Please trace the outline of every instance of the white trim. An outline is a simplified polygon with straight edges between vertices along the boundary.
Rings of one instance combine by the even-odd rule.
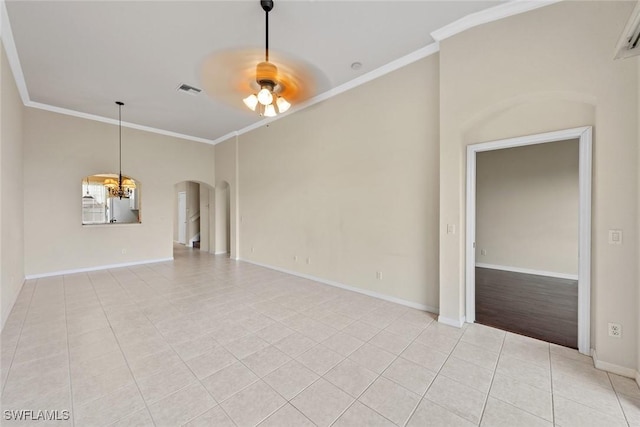
[[[481,143],[467,146],[466,213],[465,273],[466,279],[466,319],[473,324],[475,320],[475,242],[476,232],[475,228],[476,210],[476,153],[481,152],[507,148],[575,139],[579,139],[579,258],[578,291],[578,348],[580,353],[590,355],[590,347],[591,276],[591,191],[592,169],[592,126],[582,127]]]
[[[347,91],[390,73],[433,54],[439,52],[439,43],[432,43],[424,47],[408,54],[336,87],[320,94],[304,102],[293,107],[288,111],[275,117],[263,119],[237,131],[231,132],[213,141],[213,145],[227,140],[234,136],[238,136],[256,129],[299,111],[336,96]]]
[[[24,76],[22,70],[9,19],[5,1],[4,0],[0,0],[0,18],[1,26],[0,35],[4,48],[17,88],[22,100],[23,104],[29,103],[29,95]]]
[[[591,313],[591,214],[592,204],[591,200],[592,194],[592,127],[585,128],[579,139],[579,247],[578,318],[578,349],[582,354],[592,347],[590,341]]]
[[[497,265],[476,262],[476,267],[505,271],[549,277],[565,279],[574,280],[578,280],[579,276],[576,274],[571,274],[555,272],[532,269],[516,267]]]
[[[431,37],[438,42],[469,29],[480,25],[523,13],[559,2],[561,0],[514,0],[503,4],[468,15],[431,33]]]
[[[214,256],[215,255],[230,254],[229,253],[228,251],[220,251],[218,252],[214,252]]]
[[[29,275],[26,276],[26,280],[36,279],[57,276],[74,274],[78,273],[96,271],[140,265],[173,261],[174,257],[168,257],[170,258],[155,259],[132,262],[89,267],[85,268],[66,270],[44,273]]]
[[[633,36],[634,32],[640,25],[640,2],[637,2],[635,7],[629,18],[625,27],[616,45],[614,56],[615,59],[621,59],[626,58],[640,54],[638,49],[629,50],[629,39]]]
[[[68,109],[31,101],[25,102],[25,106],[52,112],[76,117],[115,125],[118,125],[118,120]],[[151,127],[122,121],[122,126],[129,128],[162,135],[209,144],[213,144],[213,140],[188,135],[166,130]]]
[[[635,379],[637,384],[638,384],[639,388],[640,386],[640,371],[636,371]]]
[[[237,260],[288,274],[322,283],[328,285],[369,296],[379,299],[395,303],[416,309],[436,314],[438,313],[438,309],[434,307],[418,303],[364,289],[344,284],[330,280],[274,266],[244,259],[239,258]]]
[[[460,328],[463,326],[466,321],[465,316],[463,316],[459,319],[458,320],[441,316],[438,316],[438,322],[447,325],[455,327]]]
[[[638,380],[637,379],[640,374],[634,369],[625,367],[604,361],[598,360],[596,350],[592,348],[591,352],[591,356],[594,362],[594,366],[598,369],[622,376],[634,379]]]

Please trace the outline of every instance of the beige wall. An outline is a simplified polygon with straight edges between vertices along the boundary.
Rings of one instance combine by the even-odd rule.
[[[637,227],[637,234],[638,238],[637,243],[640,252],[640,173],[638,173],[638,204],[637,211],[638,213],[637,218],[638,222]],[[637,351],[636,380],[640,386],[640,326],[637,335]],[[640,325],[640,263],[637,263],[638,268],[637,275],[637,307],[636,307],[638,318],[638,325]],[[637,104],[638,102],[638,111],[640,111],[640,55],[637,59],[638,91]],[[637,170],[640,171],[640,118],[637,122],[638,126],[637,140],[638,162]]]
[[[82,177],[96,173],[115,172],[118,164],[117,139],[117,126],[28,108],[25,115],[25,195],[25,274],[34,275],[84,268],[168,258],[172,257],[174,183],[190,180],[214,184],[214,146],[131,129],[123,127],[123,172],[140,181],[143,189],[141,200],[142,224],[87,226],[81,226],[80,184]]]
[[[440,43],[441,84],[440,197],[440,311],[445,317],[456,319],[464,315],[464,232],[453,235],[446,234],[446,224],[456,224],[458,230],[464,230],[465,146],[472,143],[586,125],[594,125],[592,284],[592,343],[600,360],[629,368],[635,368],[638,330],[637,299],[631,297],[638,282],[638,241],[632,237],[619,246],[607,244],[608,229],[622,229],[627,237],[636,236],[638,232],[637,61],[612,61],[613,48],[634,5],[630,2],[563,2],[468,30]],[[607,322],[617,322],[623,325],[623,337],[619,339],[608,337]]]
[[[24,281],[24,234],[23,201],[23,104],[16,87],[15,82],[4,51],[4,47],[0,42],[0,54],[1,58],[0,69],[0,169],[0,233],[1,237],[0,258],[1,279],[0,292],[0,310],[1,326],[3,327]]]
[[[241,258],[325,279],[394,297],[434,309],[438,306],[437,266],[438,164],[438,56],[434,55],[255,131],[239,136],[239,150],[241,237]],[[375,279],[378,271],[382,272],[382,280]]]
[[[578,275],[578,243],[579,197],[578,172],[579,148],[577,140],[571,140],[483,152],[478,153],[476,159],[476,262],[480,263],[574,275]]]

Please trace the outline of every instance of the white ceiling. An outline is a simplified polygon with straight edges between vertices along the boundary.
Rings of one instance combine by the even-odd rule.
[[[193,96],[175,91],[182,82],[202,88],[200,73],[201,64],[208,55],[224,49],[259,48],[264,47],[264,13],[257,1],[9,1],[5,3],[30,101],[112,119],[117,117],[116,99],[125,102],[123,121],[200,138],[212,140],[260,121],[255,113],[226,105],[204,94]],[[468,15],[504,3],[499,1],[277,1],[270,15],[270,47],[308,63],[321,71],[327,81],[317,90],[321,94],[434,42],[430,33]],[[349,66],[357,60],[364,65],[356,72]]]

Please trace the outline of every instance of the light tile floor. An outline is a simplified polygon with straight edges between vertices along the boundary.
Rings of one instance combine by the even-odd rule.
[[[394,426],[640,426],[640,390],[635,381],[594,369],[592,360],[572,350],[475,324],[458,329],[434,322],[434,315],[219,256],[178,247],[173,262],[27,281],[1,335],[2,425],[147,426]],[[69,410],[72,418],[67,421],[9,422],[5,410]]]

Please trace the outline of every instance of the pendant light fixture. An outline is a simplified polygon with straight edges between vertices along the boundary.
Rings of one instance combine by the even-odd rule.
[[[258,112],[261,116],[274,117],[279,113],[283,113],[289,109],[291,105],[286,99],[277,93],[278,81],[278,72],[277,68],[274,64],[269,62],[269,12],[273,9],[274,3],[272,0],[261,0],[260,4],[265,13],[266,32],[265,35],[265,61],[257,64],[256,69],[256,81],[260,87],[259,91],[243,99],[246,106],[252,110]]]
[[[116,101],[119,113],[119,172],[118,181],[111,178],[105,179],[104,186],[108,188],[109,197],[113,198],[117,197],[120,199],[125,198],[129,198],[132,194],[136,186],[134,181],[128,178],[123,179],[122,170],[122,130],[121,109],[124,103],[119,101]]]

